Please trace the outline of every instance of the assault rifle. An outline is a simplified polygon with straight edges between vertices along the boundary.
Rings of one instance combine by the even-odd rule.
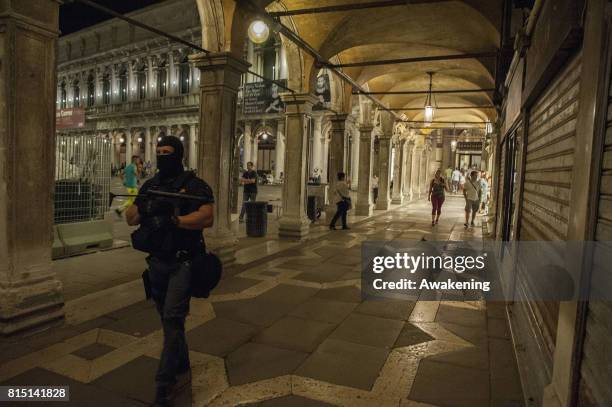
[[[130,194],[119,194],[109,193],[110,197],[109,207],[115,197],[128,197],[132,198],[141,197],[149,199],[161,198],[176,199],[190,200],[199,201],[203,203],[210,203],[210,198],[192,195],[180,193],[167,192],[163,191],[153,190],[149,190],[143,194],[128,195]]]

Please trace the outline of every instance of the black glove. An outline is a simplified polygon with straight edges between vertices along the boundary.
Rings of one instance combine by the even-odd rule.
[[[159,230],[168,229],[172,228],[176,226],[175,216],[161,215],[156,216],[151,216],[142,218],[141,225],[146,228],[153,230]]]
[[[138,209],[139,215],[144,217],[163,216],[171,216],[174,212],[174,207],[172,203],[166,200],[162,199],[145,199],[138,205]]]

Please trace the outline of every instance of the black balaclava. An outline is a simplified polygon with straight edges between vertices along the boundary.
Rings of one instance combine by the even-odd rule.
[[[163,136],[157,145],[157,147],[166,146],[170,146],[174,148],[174,153],[167,155],[157,155],[157,167],[161,178],[173,178],[181,174],[184,169],[182,163],[184,151],[183,144],[177,137],[171,136]]]

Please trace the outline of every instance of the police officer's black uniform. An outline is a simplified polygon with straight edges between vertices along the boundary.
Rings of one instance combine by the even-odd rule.
[[[182,166],[183,146],[178,138],[171,136],[164,136],[157,146],[173,146],[174,154],[157,156],[158,174],[143,185],[135,202],[139,210],[141,227],[132,236],[134,247],[151,253],[147,258],[149,268],[147,273],[151,293],[161,317],[164,335],[164,344],[156,379],[157,388],[156,405],[160,406],[169,405],[168,397],[179,375],[189,373],[190,367],[184,325],[188,313],[192,287],[192,271],[191,264],[194,257],[205,251],[202,230],[188,230],[176,228],[176,215],[185,215],[197,211],[201,205],[214,202],[212,191],[208,184],[191,173],[184,171]],[[170,201],[143,197],[152,189],[168,192],[178,192],[203,197],[204,201],[182,200]]]

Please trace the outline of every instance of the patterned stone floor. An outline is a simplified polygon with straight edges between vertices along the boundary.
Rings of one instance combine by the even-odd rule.
[[[499,304],[449,301],[362,301],[360,293],[360,243],[367,239],[457,240],[482,239],[480,227],[465,230],[462,224],[462,198],[448,197],[443,218],[438,226],[431,228],[428,202],[416,202],[359,222],[349,231],[334,231],[237,270],[224,278],[209,300],[193,300],[187,326],[193,373],[191,394],[185,393],[175,402],[177,406],[438,406],[522,406],[522,395],[503,307]],[[154,376],[162,341],[159,320],[151,304],[143,301],[118,309],[118,304],[139,291],[135,281],[133,286],[107,290],[99,294],[104,304],[90,308],[83,302],[68,308],[67,326],[3,347],[0,370],[0,383],[5,384],[70,385],[71,406],[142,406],[151,403],[154,393]]]

